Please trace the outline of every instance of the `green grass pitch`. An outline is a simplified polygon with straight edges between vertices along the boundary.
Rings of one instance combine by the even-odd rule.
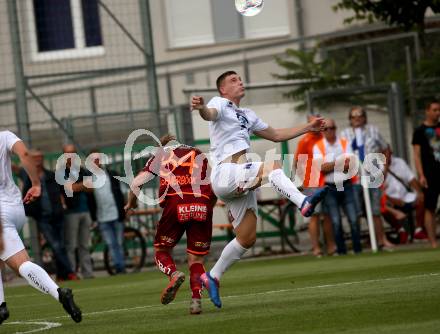
[[[160,304],[160,293],[167,282],[166,278],[158,271],[75,282],[66,285],[73,288],[76,299],[83,311],[83,322],[77,325],[67,317],[59,304],[50,297],[28,287],[6,288],[6,298],[12,317],[0,327],[0,334],[23,333],[106,333],[174,333],[178,334],[191,333],[247,333],[354,333],[358,334],[371,333],[440,333],[440,250],[418,250],[316,259],[311,257],[289,257],[243,261],[237,264],[223,277],[221,290],[223,309],[216,309],[206,297],[203,302],[203,314],[196,316],[189,315],[189,277],[179,292],[175,301],[166,307]]]

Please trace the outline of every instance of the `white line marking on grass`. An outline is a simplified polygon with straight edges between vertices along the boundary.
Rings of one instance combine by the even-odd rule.
[[[440,276],[440,273],[430,273],[426,274],[413,275],[404,277],[396,277],[358,281],[346,282],[331,284],[319,285],[296,288],[289,289],[275,290],[260,292],[239,295],[235,295],[223,296],[222,299],[228,299],[259,296],[265,295],[300,291],[305,290],[316,289],[331,288],[347,286],[361,284],[365,284],[381,282],[397,281],[423,278]],[[152,305],[146,305],[127,308],[112,309],[85,313],[84,312],[83,316],[89,316],[113,313],[119,312],[134,311],[149,309],[154,308],[161,308],[164,306],[160,304],[156,304]],[[186,304],[187,302],[182,301],[180,302],[174,302],[168,305],[173,305]],[[53,319],[57,319],[70,318],[66,315],[52,318]],[[41,321],[47,319],[35,319],[29,321]]]
[[[14,334],[25,334],[38,332],[43,331],[62,326],[62,324],[60,323],[46,322],[26,321],[19,321],[15,322],[7,322],[3,324],[6,325],[32,325],[45,326],[43,327],[23,332],[17,332]]]
[[[76,293],[81,292],[86,292],[91,290],[95,290],[98,288],[101,290],[119,288],[117,289],[124,288],[128,288],[136,286],[141,286],[145,285],[145,282],[133,282],[129,283],[113,284],[101,287],[93,286],[94,287],[79,288],[77,289],[73,288],[75,292]],[[38,295],[40,294],[39,292],[35,291],[35,292],[24,294],[11,295],[8,299],[21,298],[26,298]]]

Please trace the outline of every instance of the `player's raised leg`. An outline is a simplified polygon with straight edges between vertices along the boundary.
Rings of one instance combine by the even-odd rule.
[[[63,305],[63,307],[75,322],[80,322],[82,319],[82,315],[81,311],[74,301],[72,291],[66,288],[60,288],[41,267],[31,262],[27,253],[26,250],[23,250],[6,259],[7,265],[26,280],[28,284],[43,293],[49,294]]]
[[[258,175],[259,182],[254,185],[252,189],[258,187],[268,181],[273,189],[282,196],[288,199],[292,202],[299,208],[302,215],[308,217],[312,215],[317,204],[323,200],[328,191],[328,187],[324,187],[314,192],[313,194],[306,196],[301,192],[298,189],[288,177],[287,177],[282,169],[281,164],[277,162],[265,162],[260,168]]]
[[[173,301],[180,287],[185,280],[185,274],[177,270],[175,263],[171,255],[171,248],[155,248],[155,261],[158,268],[161,272],[168,276],[169,280],[169,284],[167,286],[163,291],[161,295],[161,303],[165,305]]]

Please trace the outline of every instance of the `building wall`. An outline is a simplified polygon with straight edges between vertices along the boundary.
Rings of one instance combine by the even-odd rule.
[[[288,33],[276,37],[253,39],[242,39],[237,41],[223,42],[200,46],[182,47],[172,47],[170,39],[170,27],[172,23],[167,11],[174,0],[150,0],[156,62],[159,78],[158,83],[161,105],[188,103],[189,96],[184,93],[183,89],[202,87],[213,87],[218,74],[226,70],[232,69],[244,76],[243,59],[249,58],[249,82],[257,83],[274,81],[273,73],[279,73],[282,69],[274,62],[273,55],[282,53],[286,47],[296,47],[296,44],[287,44],[259,50],[249,50],[249,48],[263,43],[286,40],[298,37],[295,7],[295,0],[274,0],[266,1],[265,8],[257,17],[244,19],[243,23],[245,27],[251,27],[255,33],[255,22],[267,20],[265,16],[281,7],[287,20]],[[35,86],[45,80],[30,80],[31,85],[53,111],[56,117],[61,118],[72,116],[91,115],[93,111],[100,113],[123,112],[148,108],[148,89],[145,79],[145,69],[138,71],[53,85],[43,88]],[[47,60],[36,61],[32,56],[31,43],[31,0],[18,1],[24,64],[26,75],[39,75],[115,68],[120,67],[144,65],[144,58],[142,53],[121,30],[104,10],[100,9],[100,15],[105,53],[99,56],[69,59]],[[338,1],[302,0],[304,27],[306,36],[331,32],[347,28],[342,22],[347,13],[334,13],[331,7]],[[5,79],[0,82],[0,89],[15,88],[6,1],[1,1],[0,6],[0,65],[0,75]],[[135,39],[142,44],[142,34],[140,13],[137,0],[105,0],[103,1]],[[40,130],[53,127],[48,115],[38,103],[31,101],[28,106],[32,127]],[[15,117],[13,101],[5,106],[1,101],[13,98],[13,94],[0,94],[0,124],[13,124]],[[182,23],[192,27],[199,18],[196,6],[190,5],[200,1],[212,3],[219,0],[185,0],[186,6],[192,10],[192,16],[187,14]],[[179,63],[172,63],[186,58],[213,54],[230,50],[236,50],[233,54]],[[211,16],[211,20],[224,20],[232,23],[237,15],[223,15]],[[102,85],[103,87],[95,87],[95,102],[93,106],[91,86]],[[261,93],[260,103],[267,104],[263,99],[273,92]],[[283,112],[278,112],[276,120],[283,119]],[[169,72],[172,79],[167,83],[165,76]],[[257,56],[267,56],[263,59],[253,60]],[[66,90],[71,92],[53,95]],[[116,85],[114,83],[122,80],[126,81]],[[232,7],[235,1],[228,0]],[[107,84],[114,84],[105,88]]]

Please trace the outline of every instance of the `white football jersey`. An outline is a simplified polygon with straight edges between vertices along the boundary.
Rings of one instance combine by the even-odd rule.
[[[221,97],[213,97],[206,106],[209,108],[215,108],[218,112],[217,119],[209,122],[210,139],[211,149],[211,156],[215,163],[219,163],[234,154],[243,150],[249,151],[250,145],[250,137],[253,132],[267,129],[268,125],[264,122],[250,109],[237,107],[233,102]]]
[[[20,191],[13,180],[11,166],[11,151],[14,144],[20,140],[16,135],[9,131],[0,131],[0,205],[3,204],[7,205],[10,204],[18,204],[22,203],[22,200]]]

